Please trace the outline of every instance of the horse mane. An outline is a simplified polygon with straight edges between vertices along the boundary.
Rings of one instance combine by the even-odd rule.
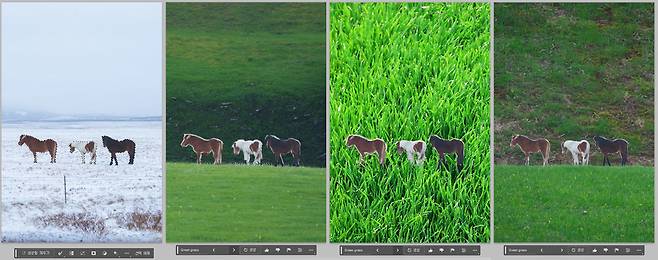
[[[184,138],[193,137],[195,137],[205,141],[208,141],[208,139],[206,139],[198,135],[190,133],[186,133],[185,135],[184,133]]]

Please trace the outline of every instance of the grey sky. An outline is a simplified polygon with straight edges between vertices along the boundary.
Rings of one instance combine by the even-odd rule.
[[[117,116],[161,116],[162,112],[162,9],[161,3],[2,3],[1,51],[2,73],[2,110],[8,111],[48,112],[65,115],[99,114]]]

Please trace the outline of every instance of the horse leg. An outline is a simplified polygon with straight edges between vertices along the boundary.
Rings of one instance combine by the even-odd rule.
[[[525,165],[528,166],[529,166],[529,153],[525,153],[524,151],[525,157],[525,161],[526,161]]]
[[[244,159],[246,164],[248,165],[250,164],[251,156],[250,154],[245,151],[243,151],[243,159]],[[255,157],[254,159],[254,164],[255,162]]]
[[[199,152],[196,154],[196,160],[197,164],[200,164],[201,162],[202,154],[203,153]]]
[[[575,165],[578,165],[579,163],[579,157],[578,157],[579,155],[575,153],[571,153],[573,161],[574,166]]]
[[[85,164],[85,154],[81,152],[81,154],[80,152],[81,156],[82,164]]]
[[[440,170],[442,165],[444,164],[445,154],[443,153],[438,154],[440,155],[440,158],[437,164],[437,169]]]
[[[33,163],[37,163],[37,157],[36,152],[33,152],[33,155],[34,159]]]
[[[91,163],[96,164],[96,154],[94,151],[91,156],[90,163],[91,165]]]
[[[283,161],[282,155],[284,154],[279,154],[279,157],[281,161],[281,165],[282,167],[285,166],[284,159]]]
[[[117,153],[113,153],[112,156],[115,163],[115,166],[118,166],[118,162],[116,154]]]

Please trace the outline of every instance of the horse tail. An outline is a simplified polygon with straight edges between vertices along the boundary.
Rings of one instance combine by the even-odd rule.
[[[544,165],[547,164],[550,157],[550,143],[547,139],[546,141],[546,154],[544,160]]]
[[[262,153],[263,147],[261,146],[263,146],[262,142],[259,141],[257,142],[258,146],[256,153],[256,157],[258,161],[262,160]]]
[[[133,164],[134,162],[136,148],[136,144],[132,141],[128,140],[130,141],[128,149],[129,157],[129,164]]]
[[[300,166],[301,158],[301,143],[300,141],[295,139],[296,143],[298,144],[296,148],[295,149],[298,157],[297,160],[297,166]]]
[[[462,167],[463,169],[464,154],[465,146],[463,142],[461,142],[461,149],[459,150],[457,154],[457,158],[458,170],[460,170],[460,172]]]
[[[381,144],[382,144],[380,149],[381,151],[381,153],[379,155],[379,160],[381,165],[384,166],[385,164],[386,157],[387,147],[386,143],[382,141]]]
[[[53,162],[56,162],[57,146],[57,142],[53,140],[51,140],[53,144],[53,153],[52,158]]]

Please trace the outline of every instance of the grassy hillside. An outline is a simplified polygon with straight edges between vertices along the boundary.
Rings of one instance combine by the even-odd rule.
[[[653,165],[654,134],[654,79],[653,4],[495,4],[495,34],[495,136],[495,163],[521,163],[523,155],[518,149],[509,147],[511,136],[516,133],[550,139],[552,154],[551,163],[568,163],[570,155],[559,155],[561,141],[566,139],[579,140],[591,135],[601,135],[612,138],[624,138],[630,142],[630,158],[633,164]],[[602,162],[601,153],[591,155],[597,165]],[[614,162],[620,162],[616,156]]]
[[[211,165],[199,165],[188,163],[167,163],[167,242],[325,242],[325,207],[326,199],[325,168],[287,167],[228,165],[217,166]]]
[[[192,150],[179,147],[183,133],[195,133],[205,137],[218,137],[225,142],[224,162],[238,162],[243,157],[231,155],[230,145],[239,138],[263,140],[266,134],[274,134],[282,138],[293,137],[302,141],[302,165],[325,166],[325,58],[325,5],[321,3],[292,4],[288,3],[167,3],[167,161],[195,161]],[[264,154],[265,163],[272,163],[274,158],[268,149]]]
[[[397,3],[336,3],[331,5],[331,135],[331,214],[331,242],[346,243],[442,243],[487,242],[489,238],[489,10],[489,4]],[[423,167],[411,166],[405,156],[396,153],[395,143],[402,139],[427,141],[432,133],[447,138],[460,138],[465,142],[466,152],[465,167],[460,175],[456,171],[454,155],[449,156],[448,169],[436,170],[438,155],[430,146],[427,151],[428,159]],[[381,168],[373,156],[362,165],[357,164],[358,152],[345,146],[346,137],[351,134],[359,134],[371,138],[381,138],[388,143],[387,168]]]
[[[587,242],[591,243],[612,242],[654,242],[654,167],[611,167],[593,166],[583,167],[563,165],[545,167],[495,166],[494,206],[495,242]]]

